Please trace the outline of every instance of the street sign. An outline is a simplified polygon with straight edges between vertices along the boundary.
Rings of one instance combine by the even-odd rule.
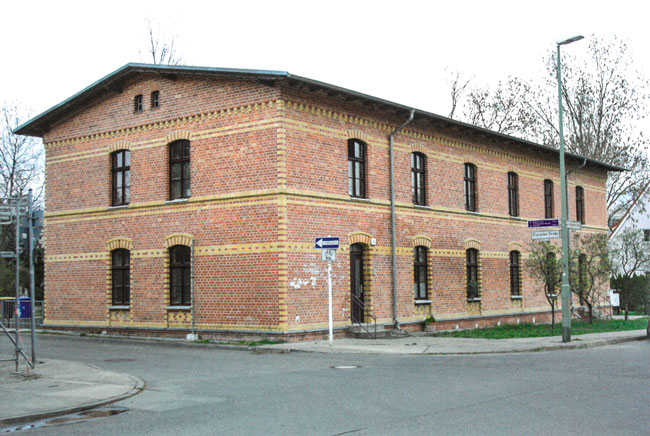
[[[558,227],[559,225],[559,220],[557,219],[544,219],[542,220],[529,220],[528,223],[528,228],[550,227]]]
[[[10,251],[1,251],[0,254],[0,258],[15,258],[15,253]]]
[[[579,221],[567,221],[567,228],[571,230],[580,230],[582,225]]]
[[[339,238],[337,237],[324,237],[322,238],[316,238],[315,241],[315,248],[324,249],[334,248],[333,249],[339,248]]]
[[[560,238],[560,231],[558,230],[547,230],[545,231],[536,231],[531,233],[531,236],[532,240],[547,240]]]
[[[335,261],[336,259],[336,249],[324,249],[322,250],[321,251],[321,259],[324,261],[329,261],[327,262]]]

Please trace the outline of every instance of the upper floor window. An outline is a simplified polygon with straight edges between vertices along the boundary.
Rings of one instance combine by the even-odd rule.
[[[544,200],[545,214],[545,218],[554,218],[554,213],[553,190],[553,181],[546,179],[544,182]]]
[[[158,91],[153,91],[151,94],[151,100],[150,98],[151,104],[151,108],[154,109],[159,107],[160,105],[160,92]]]
[[[134,112],[142,112],[143,108],[143,98],[142,94],[141,94],[134,96]]]
[[[130,252],[125,249],[116,249],[111,252],[112,263],[111,267],[112,273],[112,305],[130,305]]]
[[[466,279],[467,299],[470,300],[478,299],[480,295],[479,283],[478,278],[478,255],[479,253],[477,249],[471,248],[466,250]]]
[[[119,150],[111,153],[112,169],[112,206],[127,205],[130,201],[130,150]]]
[[[476,185],[476,165],[469,163],[464,163],[464,181],[465,203],[466,210],[476,212],[477,210]]]
[[[352,138],[348,140],[348,181],[349,195],[353,197],[366,197],[365,176],[366,148],[366,144],[360,140]]]
[[[584,196],[584,189],[580,186],[575,187],[576,201],[576,220],[580,222],[581,224],[585,224]]]
[[[417,205],[426,205],[425,182],[426,178],[425,165],[425,156],[421,153],[411,153],[411,165],[412,187],[412,193],[413,203]]]
[[[169,248],[170,264],[170,305],[191,305],[191,251],[190,247],[182,245],[177,245]]]
[[[508,192],[509,214],[511,216],[519,216],[519,206],[518,183],[518,175],[514,172],[508,172]]]
[[[189,198],[190,196],[190,140],[178,140],[169,144],[170,162],[170,199]]]
[[[512,296],[520,296],[521,294],[520,284],[521,280],[520,263],[520,252],[515,250],[510,252],[510,291]]]
[[[428,290],[427,279],[428,273],[427,252],[427,248],[423,246],[415,246],[414,267],[414,276],[415,298],[417,300],[426,300],[428,297]]]

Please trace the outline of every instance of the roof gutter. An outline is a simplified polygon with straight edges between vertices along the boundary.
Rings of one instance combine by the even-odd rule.
[[[395,206],[394,183],[394,164],[393,160],[394,150],[393,137],[414,119],[415,109],[410,109],[409,118],[405,121],[389,134],[389,163],[390,185],[390,194],[391,238],[391,251],[392,263],[391,267],[392,285],[393,312],[395,329],[400,330],[401,329],[398,319],[397,304],[396,259],[396,223]]]

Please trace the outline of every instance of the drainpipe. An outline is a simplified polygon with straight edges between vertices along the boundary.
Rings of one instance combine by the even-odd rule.
[[[399,324],[397,311],[396,260],[396,228],[395,205],[394,185],[393,138],[396,134],[412,121],[416,110],[412,109],[410,111],[409,118],[389,134],[389,160],[390,194],[391,220],[391,238],[392,272],[392,286],[393,308],[394,322],[396,330],[401,330],[400,324]]]

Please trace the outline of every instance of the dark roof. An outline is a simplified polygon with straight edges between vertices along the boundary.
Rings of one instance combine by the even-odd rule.
[[[74,95],[49,109],[14,129],[14,133],[23,135],[40,137],[46,132],[51,124],[85,102],[95,98],[99,94],[109,90],[121,90],[123,80],[127,77],[139,73],[150,73],[168,76],[227,77],[275,81],[282,80],[304,85],[314,90],[321,89],[333,93],[376,104],[380,106],[410,112],[413,108],[365,94],[315,80],[291,74],[284,71],[241,69],[206,67],[129,63],[93,83]],[[558,155],[559,151],[555,148],[543,145],[462,122],[421,110],[415,109],[415,117],[422,116],[450,126],[458,127],[525,147]],[[612,171],[625,171],[625,168],[612,165],[586,157],[587,162]],[[566,153],[567,157],[581,160],[585,158],[571,153]]]

